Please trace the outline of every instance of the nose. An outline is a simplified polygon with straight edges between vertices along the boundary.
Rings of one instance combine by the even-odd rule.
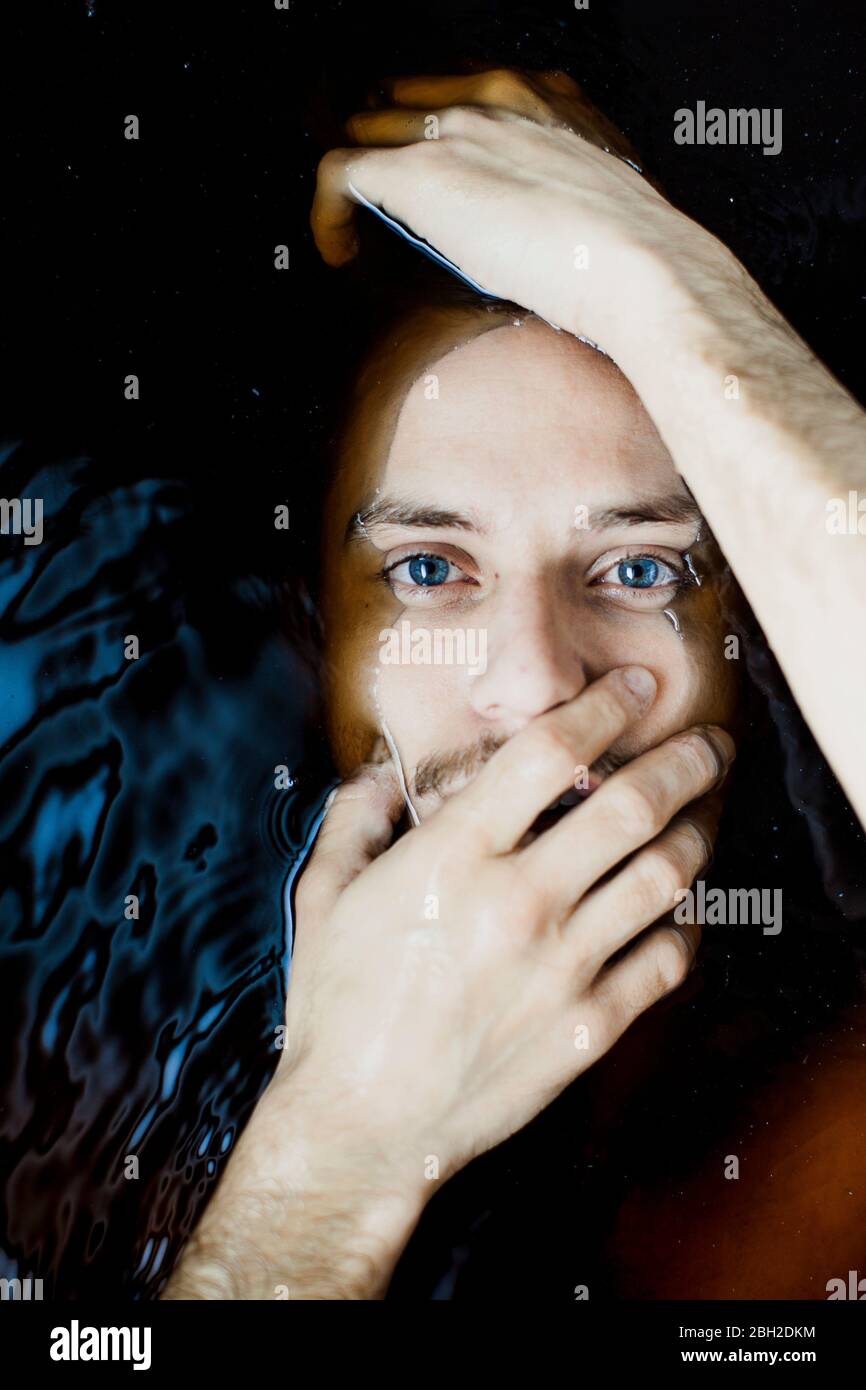
[[[487,653],[485,669],[470,680],[470,702],[479,717],[497,724],[510,735],[539,715],[577,696],[588,683],[587,672],[581,657],[573,612],[563,612],[545,583],[527,585],[524,581],[517,591],[501,591],[497,596],[495,610],[487,613],[486,634]]]

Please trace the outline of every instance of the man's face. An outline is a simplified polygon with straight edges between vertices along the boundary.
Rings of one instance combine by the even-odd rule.
[[[638,662],[654,672],[659,690],[653,706],[613,747],[598,769],[603,773],[695,722],[731,723],[736,699],[736,662],[725,659],[726,624],[718,597],[724,565],[641,402],[611,361],[580,341],[532,319],[495,326],[476,314],[444,329],[432,312],[428,324],[417,320],[396,351],[367,374],[325,514],[323,608],[329,734],[337,767],[344,776],[366,757],[383,731],[397,750],[412,802],[421,820],[474,776],[501,743],[614,667]]]

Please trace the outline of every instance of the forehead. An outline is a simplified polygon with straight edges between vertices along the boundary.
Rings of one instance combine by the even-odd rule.
[[[382,478],[390,493],[398,483],[415,489],[432,476],[442,483],[473,490],[495,485],[497,491],[513,487],[549,494],[576,481],[609,485],[643,474],[650,493],[673,471],[669,456],[633,390],[608,358],[576,339],[533,320],[498,327],[452,350],[412,385],[401,408]]]
[[[529,317],[474,333],[454,346],[441,346],[422,363],[416,357],[401,381],[398,362],[379,377],[368,394],[366,427],[357,432],[343,462],[341,491],[350,506],[377,489],[394,496],[512,511],[515,504],[541,512],[600,499],[651,496],[680,487],[669,455],[633,389],[610,360],[590,346]]]

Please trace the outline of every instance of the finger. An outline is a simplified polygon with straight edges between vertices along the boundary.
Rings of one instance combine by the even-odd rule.
[[[641,851],[614,877],[589,892],[565,924],[581,970],[596,974],[610,957],[646,928],[672,909],[710,861],[721,809],[721,798],[716,794],[704,798],[672,822],[663,833]]]
[[[426,139],[437,139],[440,133],[440,113],[419,111],[406,107],[398,107],[381,110],[355,113],[345,122],[345,128],[350,139],[359,145],[367,146],[392,147],[410,144]]]
[[[610,1047],[642,1013],[683,984],[694,963],[701,936],[701,929],[698,925],[665,926],[650,930],[623,956],[600,974],[590,992],[590,1000],[602,1022],[596,1025],[603,1035],[594,1039],[594,1044],[603,1051]]]
[[[473,128],[470,124],[471,116],[479,114],[465,105],[416,110],[408,107],[394,107],[373,111],[357,112],[347,119],[344,127],[349,138],[361,146],[382,148],[404,146],[451,136],[464,136]],[[508,120],[514,118],[514,113],[499,111],[498,118]]]
[[[513,849],[543,810],[575,784],[576,767],[589,767],[614,740],[645,711],[655,697],[656,685],[652,674],[643,667],[631,666],[610,671],[582,692],[577,698],[533,720],[494,754],[474,780],[444,804],[435,819],[443,832],[468,839],[483,852],[497,854]]]
[[[299,883],[298,892],[308,900],[314,896],[320,910],[335,899],[353,879],[388,847],[405,806],[404,798],[396,772],[391,763],[370,763],[363,765],[336,789],[326,811],[313,853]]]
[[[523,71],[504,69],[490,69],[479,62],[472,72],[459,75],[426,75],[396,76],[382,79],[375,90],[368,92],[365,103],[369,110],[398,101],[407,107],[423,108],[469,104],[477,106],[507,108],[519,113],[534,114],[540,105],[548,115],[546,96],[576,98],[583,96],[579,87],[567,74],[559,70],[537,71]]]
[[[574,79],[561,70],[533,71],[532,76],[535,82],[550,91],[559,95],[563,95],[573,98],[579,98],[583,96],[581,89]]]
[[[484,72],[453,76],[410,76],[385,79],[381,85],[384,95],[391,101],[402,106],[427,109],[457,105],[470,105],[492,108],[498,107],[545,122],[551,117],[550,108],[525,74],[507,69],[492,69]]]
[[[564,124],[599,148],[611,150],[639,166],[641,162],[635,149],[623,134],[588,98],[575,81],[562,71],[524,72],[506,69],[492,69],[467,75],[449,76],[398,77],[384,80],[379,88],[384,97],[405,107],[413,107],[430,112],[436,108],[465,105],[505,111],[531,119],[544,126]]]
[[[573,808],[520,852],[528,875],[540,886],[550,910],[568,910],[606,873],[627,856],[659,835],[682,807],[709,791],[725,773],[735,752],[731,736],[715,726],[703,726],[676,735],[638,757],[606,779],[588,799]]]
[[[328,152],[318,165],[316,189],[310,216],[310,223],[317,248],[327,264],[334,266],[342,266],[357,254],[358,244],[355,228],[355,209],[357,205],[349,186],[361,160],[371,158],[367,152],[345,148],[338,148]]]

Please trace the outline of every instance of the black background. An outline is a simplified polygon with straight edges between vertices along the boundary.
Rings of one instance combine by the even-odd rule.
[[[62,448],[110,449],[113,469],[125,469],[142,450],[149,466],[230,478],[291,477],[309,461],[314,428],[328,405],[328,364],[338,358],[352,304],[340,275],[320,269],[306,226],[317,161],[327,144],[341,141],[339,124],[382,73],[456,68],[461,58],[569,70],[633,141],[674,200],[730,244],[819,354],[857,394],[864,392],[866,165],[863,160],[866,96],[862,9],[857,3],[688,3],[594,0],[586,12],[558,3],[351,4],[292,0],[289,12],[259,3],[153,5],[133,0],[78,0],[18,10],[20,29],[6,49],[4,84],[10,99],[6,130],[12,176],[7,182],[4,329],[9,349],[2,418],[4,433],[41,431]],[[750,146],[682,147],[673,143],[674,110],[701,100],[717,105],[782,108],[784,147],[776,157]],[[141,377],[141,401],[124,401],[123,378],[130,371]],[[274,246],[290,245],[291,270],[274,270]],[[124,116],[140,118],[140,140],[124,139]]]

